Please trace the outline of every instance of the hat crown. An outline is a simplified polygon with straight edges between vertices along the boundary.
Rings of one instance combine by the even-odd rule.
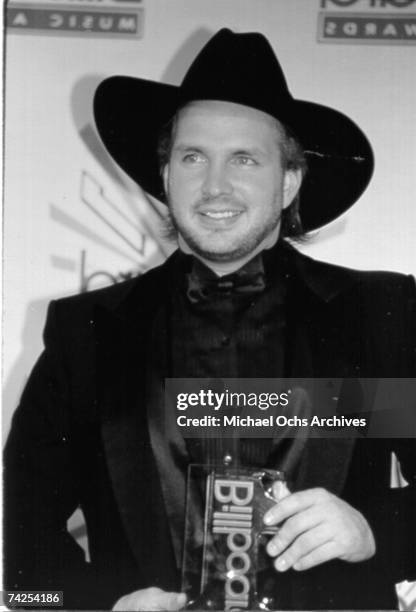
[[[271,46],[265,37],[258,33],[237,34],[227,29],[221,29],[202,49],[188,70],[180,87],[182,105],[193,100],[204,99],[213,99],[241,104],[255,108],[278,118],[283,116],[292,99],[283,72]]]

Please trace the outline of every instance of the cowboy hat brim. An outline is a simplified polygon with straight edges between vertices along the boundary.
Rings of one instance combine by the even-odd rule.
[[[289,105],[279,115],[279,120],[290,128],[304,148],[308,165],[308,171],[302,185],[300,197],[300,214],[304,230],[310,231],[326,225],[350,208],[364,191],[372,175],[374,163],[372,149],[366,137],[357,125],[344,114],[323,105],[291,98]],[[160,200],[165,200],[157,153],[158,137],[163,126],[167,124],[184,101],[179,87],[133,77],[115,76],[102,81],[96,92],[94,102],[94,112],[97,129],[104,144],[118,165],[148,193]]]

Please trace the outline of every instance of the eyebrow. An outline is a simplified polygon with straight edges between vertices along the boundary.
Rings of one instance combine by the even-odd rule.
[[[243,148],[237,147],[228,151],[229,154],[234,155],[257,156],[262,156],[267,155],[267,152],[255,146],[251,148],[247,147]],[[172,148],[172,151],[176,151],[182,153],[186,152],[191,151],[204,154],[205,153],[204,149],[199,146],[195,146],[190,144],[183,143],[179,143]]]
[[[186,144],[179,144],[172,147],[172,151],[186,152],[187,151],[203,152],[203,151],[200,147]]]
[[[252,147],[254,148],[247,148],[237,149],[232,153],[235,155],[258,156],[264,155],[267,153],[261,149],[257,147]]]

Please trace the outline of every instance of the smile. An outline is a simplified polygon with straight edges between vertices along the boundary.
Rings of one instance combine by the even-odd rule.
[[[239,211],[209,211],[205,212],[202,212],[201,214],[210,218],[215,219],[222,219],[235,217],[241,214],[241,212]]]

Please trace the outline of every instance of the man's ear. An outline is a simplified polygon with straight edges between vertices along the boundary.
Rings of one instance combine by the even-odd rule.
[[[168,193],[169,170],[169,165],[167,164],[166,163],[162,170],[161,174],[163,182],[164,189],[165,195]]]
[[[291,169],[285,171],[283,182],[283,209],[287,208],[292,203],[298,192],[300,188],[302,181],[302,173],[300,169]]]

